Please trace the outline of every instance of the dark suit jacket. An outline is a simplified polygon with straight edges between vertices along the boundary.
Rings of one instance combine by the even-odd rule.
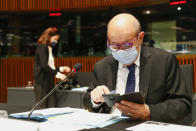
[[[54,82],[54,77],[57,73],[58,70],[59,72],[59,68],[56,68],[55,70],[50,67],[49,67],[48,63],[49,53],[48,49],[48,45],[40,44],[37,47],[35,56],[34,69],[34,89],[36,97],[37,102],[38,101],[42,98],[53,89],[55,85]],[[53,94],[46,100],[45,101],[42,105],[42,106],[47,107],[52,107],[56,106],[55,103],[55,94]]]
[[[54,81],[54,77],[57,73],[58,69],[59,70],[58,68],[55,70],[50,67],[49,67],[48,63],[49,53],[48,49],[48,45],[43,44],[39,44],[37,47],[35,56],[34,69],[34,80],[38,83],[42,85],[46,85],[46,83],[52,84],[51,83],[51,81]],[[45,86],[42,86],[42,88],[45,88]],[[45,84],[42,83],[44,82]]]
[[[142,47],[141,50],[140,62],[139,85],[139,89],[142,93],[145,99],[145,103],[149,106],[150,110],[150,114],[151,120],[158,121],[177,123],[182,120],[185,116],[189,114],[191,110],[191,104],[192,104],[190,95],[189,97],[186,89],[185,81],[182,76],[182,72],[179,67],[178,62],[175,55],[160,49],[151,48],[147,47]],[[115,90],[116,86],[117,75],[118,67],[118,62],[111,55],[104,58],[100,61],[95,64],[93,73],[94,79],[90,86],[90,88],[84,98],[84,107],[90,111],[97,112],[102,112],[109,113],[110,109],[105,103],[101,105],[97,110],[93,109],[91,104],[90,97],[90,93],[96,86],[105,85],[111,90]]]

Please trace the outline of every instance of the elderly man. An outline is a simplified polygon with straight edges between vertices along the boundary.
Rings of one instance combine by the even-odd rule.
[[[108,29],[107,34],[108,38],[107,45],[112,51],[112,55],[107,56],[103,59],[95,64],[93,73],[94,79],[91,84],[90,88],[84,98],[84,104],[87,109],[94,112],[112,113],[129,116],[133,119],[150,120],[167,122],[178,123],[183,120],[183,118],[189,114],[191,110],[191,99],[188,95],[186,86],[180,69],[176,57],[172,54],[165,51],[164,50],[141,46],[144,36],[144,32],[141,31],[139,21],[133,16],[129,14],[123,13],[118,15],[111,19],[108,25]],[[103,99],[102,95],[109,93],[114,90],[118,93],[122,94],[141,91],[143,95],[145,100],[145,104],[139,104],[128,101],[122,101],[111,108],[109,108]]]

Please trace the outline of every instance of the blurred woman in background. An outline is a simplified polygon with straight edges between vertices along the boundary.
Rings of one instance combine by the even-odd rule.
[[[54,27],[53,28],[49,27],[51,28],[46,29],[39,38],[37,43],[38,43],[37,49],[36,50],[34,68],[34,90],[36,98],[36,101],[39,101],[41,99],[55,87],[54,78],[55,76],[57,79],[64,80],[66,77],[67,76],[59,72],[70,72],[70,68],[66,66],[56,68],[54,64],[54,59],[52,51],[52,48],[56,45],[58,41],[60,36],[58,32],[58,29]],[[55,93],[54,93],[46,99],[41,105],[43,107],[54,107],[56,106]]]

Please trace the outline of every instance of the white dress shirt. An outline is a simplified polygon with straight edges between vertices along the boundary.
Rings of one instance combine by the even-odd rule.
[[[55,67],[53,54],[52,51],[52,47],[50,46],[48,46],[49,55],[48,62],[49,68],[50,66],[53,70],[57,69]],[[60,72],[56,72],[58,73],[54,76],[59,79],[63,76],[62,75]],[[63,67],[59,67],[59,69],[62,73],[63,70]]]
[[[125,94],[126,85],[127,83],[127,79],[129,71],[128,68],[121,63],[119,62],[117,75],[116,88],[116,92],[114,93],[119,93],[121,95]],[[135,81],[136,79],[135,88],[135,92],[139,92],[139,75],[140,59],[140,52],[138,56],[138,57],[134,63],[136,65],[135,68]],[[121,116],[121,112],[114,106],[113,105],[111,112],[113,114]]]
[[[55,70],[54,59],[52,52],[52,47],[48,46],[49,55],[48,62],[49,67],[50,67]]]

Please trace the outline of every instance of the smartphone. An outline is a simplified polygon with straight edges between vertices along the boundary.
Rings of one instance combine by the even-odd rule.
[[[103,94],[102,96],[104,100],[109,107],[111,107],[118,101],[120,94],[114,93],[110,94]]]
[[[144,98],[141,92],[133,92],[135,93],[130,93],[122,95],[118,94],[114,93],[116,94],[103,94],[102,96],[106,104],[110,107],[111,107],[116,103],[118,103],[122,100],[134,102],[140,104],[144,104]]]

